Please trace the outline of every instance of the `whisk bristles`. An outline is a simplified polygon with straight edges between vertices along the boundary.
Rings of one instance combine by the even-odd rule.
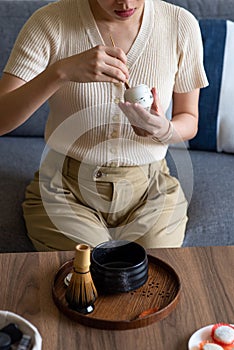
[[[79,312],[86,313],[93,311],[93,305],[97,297],[97,292],[95,286],[93,282],[89,268],[90,264],[90,247],[84,244],[76,245],[76,253],[74,261],[73,272],[70,282],[67,288],[66,295],[66,299],[70,307],[74,309]]]

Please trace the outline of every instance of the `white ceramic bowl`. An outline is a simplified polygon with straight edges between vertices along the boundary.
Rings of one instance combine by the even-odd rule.
[[[22,334],[27,334],[31,336],[33,345],[32,350],[41,350],[42,346],[42,339],[36,327],[27,320],[19,315],[9,311],[4,310],[0,310],[0,329],[1,329],[10,323],[14,323],[18,325],[19,329],[24,333]]]
[[[143,84],[141,84],[139,85],[125,90],[124,97],[125,102],[127,101],[131,103],[137,103],[141,105],[142,105],[142,107],[148,110],[150,109],[153,102],[153,97],[152,93],[150,89],[147,85]]]

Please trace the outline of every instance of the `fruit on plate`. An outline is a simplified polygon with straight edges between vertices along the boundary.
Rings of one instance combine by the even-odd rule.
[[[224,323],[218,323],[214,325],[213,324],[210,334],[209,341],[208,339],[201,342],[200,341],[199,348],[201,350],[234,350],[234,326],[230,324]]]
[[[229,324],[221,323],[217,323],[219,324],[216,324],[212,327],[211,336],[214,342],[220,345],[224,346],[229,345],[234,347],[234,327]]]
[[[199,344],[199,349],[202,350],[234,350],[234,345],[226,345],[226,346],[224,345],[222,346],[218,344],[211,341],[204,341]]]
[[[201,343],[200,344],[200,350],[223,350],[223,347],[215,343],[211,343],[208,341],[209,342],[205,341]]]

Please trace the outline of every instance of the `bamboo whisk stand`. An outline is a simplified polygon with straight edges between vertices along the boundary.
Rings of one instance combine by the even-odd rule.
[[[70,307],[75,310],[81,313],[86,314],[92,312],[94,309],[94,303],[97,297],[97,292],[93,282],[92,277],[90,271],[90,247],[85,244],[80,244],[76,246],[75,257],[73,265],[73,271],[71,279],[67,289],[65,297]]]

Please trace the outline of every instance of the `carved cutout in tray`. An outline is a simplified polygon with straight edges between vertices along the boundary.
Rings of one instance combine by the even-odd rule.
[[[54,301],[58,308],[69,318],[87,326],[102,329],[115,329],[117,330],[132,329],[146,326],[167,317],[176,306],[179,300],[181,285],[180,279],[172,267],[158,258],[148,255],[149,264],[148,279],[146,283],[138,289],[130,292],[108,295],[100,295],[96,301],[94,311],[88,315],[84,315],[69,308],[68,304],[65,298],[66,287],[64,283],[64,278],[71,272],[73,264],[73,259],[62,265],[55,277],[52,292]],[[157,308],[156,312],[142,318],[137,317],[144,311],[153,308]]]

